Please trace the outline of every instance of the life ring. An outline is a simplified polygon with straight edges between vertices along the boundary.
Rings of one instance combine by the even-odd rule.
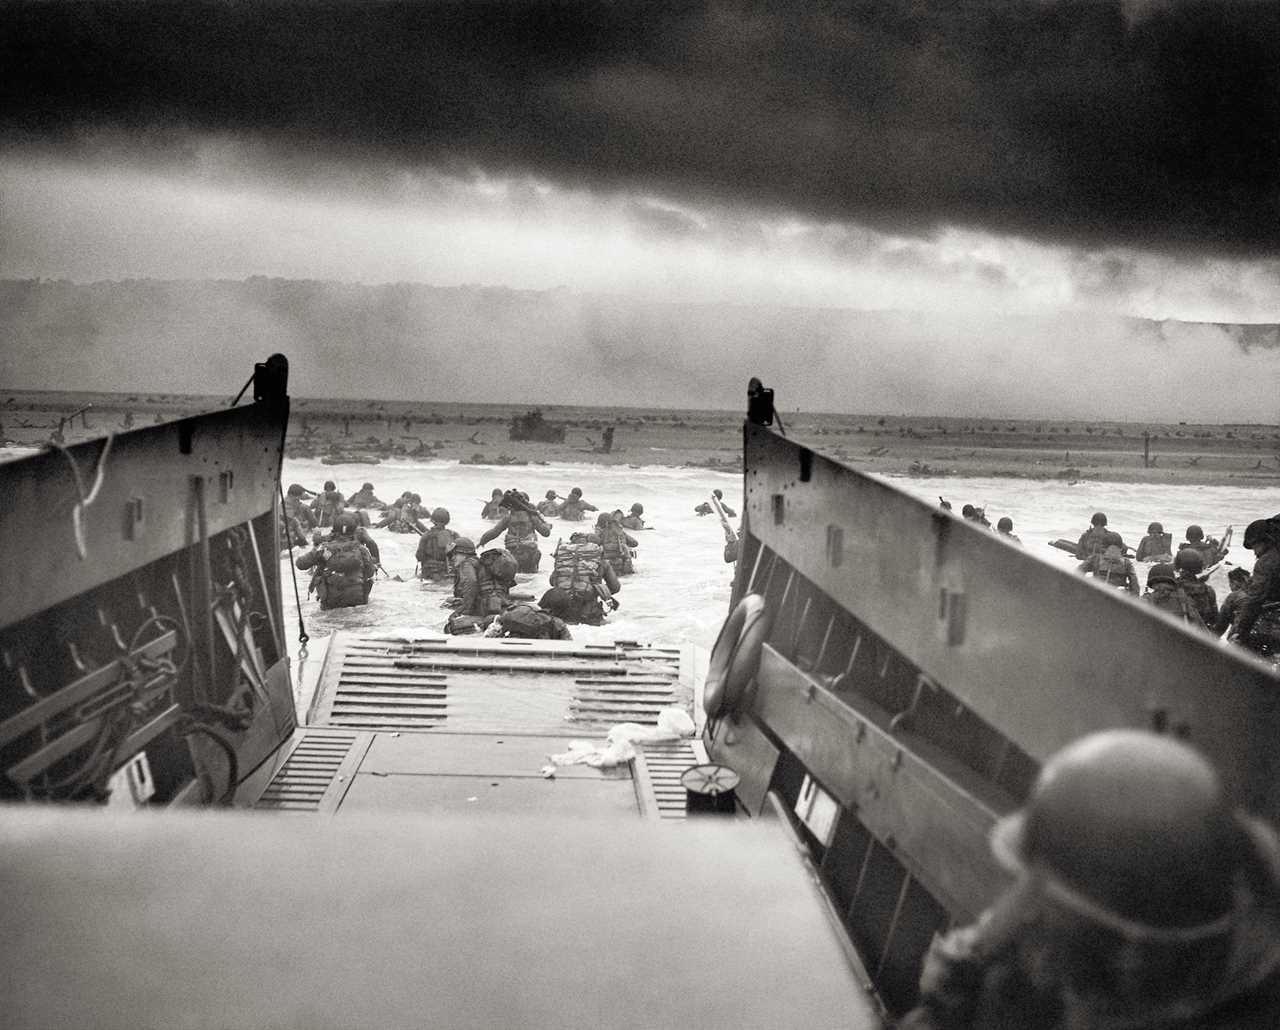
[[[708,718],[713,719],[735,710],[741,705],[747,686],[754,677],[759,664],[761,648],[771,628],[771,617],[762,594],[752,593],[744,596],[735,607],[723,625],[713,648],[704,689],[704,709]]]

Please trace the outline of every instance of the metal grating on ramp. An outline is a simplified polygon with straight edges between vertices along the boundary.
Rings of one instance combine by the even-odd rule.
[[[699,739],[658,743],[649,743],[638,746],[634,763],[636,787],[643,813],[646,817],[656,819],[686,819],[686,798],[685,789],[680,782],[680,776],[688,767],[708,762],[705,747]]]
[[[358,734],[327,733],[303,733],[294,748],[255,804],[256,808],[303,811],[319,811],[326,793],[334,783],[358,738]]]
[[[331,684],[331,703],[325,723],[330,726],[369,729],[389,728],[428,729],[441,724],[447,717],[447,684],[445,671],[420,668],[404,661],[406,651],[389,641],[349,637],[339,641],[338,653],[330,655],[330,662],[337,668],[336,681]]]
[[[688,709],[693,697],[692,658],[681,648],[663,648],[625,640],[606,644],[469,637],[407,637],[335,633],[331,641],[307,723],[358,730],[503,730],[507,732],[557,732],[567,722],[587,733],[625,721],[655,725],[660,709],[675,705]]]
[[[576,679],[574,697],[570,704],[569,722],[613,725],[620,722],[634,722],[644,724],[656,724],[659,711],[676,703],[675,690],[676,681],[674,676],[668,679],[622,675],[609,678]]]

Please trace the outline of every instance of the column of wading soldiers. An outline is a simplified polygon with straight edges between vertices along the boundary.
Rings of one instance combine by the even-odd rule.
[[[480,509],[480,517],[495,523],[475,541],[450,528],[451,513],[441,506],[429,511],[419,495],[408,490],[390,504],[379,499],[371,482],[346,499],[331,480],[317,493],[293,483],[285,502],[286,529],[292,542],[302,542],[312,530],[312,549],[297,559],[297,566],[313,571],[312,591],[319,596],[322,609],[367,604],[376,570],[384,571],[370,528],[418,535],[416,575],[426,582],[452,582],[452,596],[444,603],[453,610],[444,627],[450,633],[569,638],[568,624],[600,624],[616,607],[622,578],[635,573],[634,557],[640,541],[631,533],[653,529],[645,522],[643,504],[633,503],[626,515],[619,509],[602,512],[575,487],[563,498],[550,489],[536,506],[523,491],[496,489]],[[591,513],[596,516],[591,528],[573,532],[557,545],[549,572],[550,586],[538,601],[512,593],[517,573],[537,573],[543,557],[537,539],[550,537],[549,519],[584,523]],[[725,562],[736,561],[737,536],[727,521],[732,512],[717,489],[711,499],[726,531]],[[501,546],[484,547],[503,535]],[[323,525],[331,529],[327,538],[318,531]],[[698,513],[714,510],[707,504]]]

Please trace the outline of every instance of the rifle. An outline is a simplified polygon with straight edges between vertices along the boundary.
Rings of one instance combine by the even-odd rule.
[[[389,578],[397,582],[404,582],[403,578],[398,575],[392,576],[379,562],[376,568]]]
[[[719,518],[723,530],[725,534],[726,543],[734,543],[737,539],[737,533],[733,530],[726,514],[723,509],[719,499],[712,493],[710,500]]]

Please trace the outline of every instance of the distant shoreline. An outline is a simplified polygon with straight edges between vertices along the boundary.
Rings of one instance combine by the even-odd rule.
[[[1151,483],[1280,488],[1280,425],[1223,425],[920,416],[871,416],[781,413],[788,435],[856,468],[882,475]],[[287,449],[291,457],[371,455],[446,460],[504,468],[563,463],[690,467],[734,474],[741,469],[741,413],[731,411],[547,406],[545,420],[564,430],[560,443],[509,440],[510,419],[529,410],[522,405],[371,401],[320,401],[294,398]],[[94,406],[62,428],[67,441],[77,441],[227,405],[229,399],[193,398],[169,394],[119,394],[0,390],[0,427],[6,443],[39,446],[47,442],[62,418],[89,402]],[[376,464],[334,464],[335,476],[361,477]],[[613,429],[612,449],[605,452],[606,429]],[[1151,456],[1144,468],[1144,445]]]

